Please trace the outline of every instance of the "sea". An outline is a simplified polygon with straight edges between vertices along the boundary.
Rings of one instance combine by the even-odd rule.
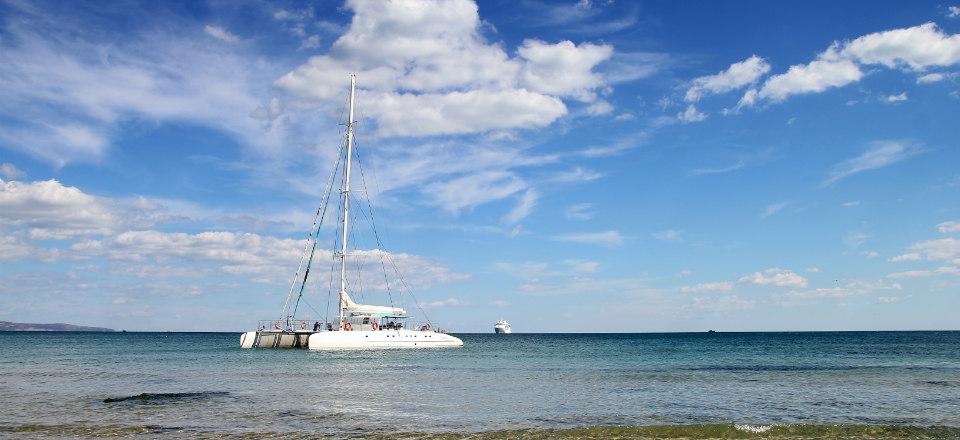
[[[317,352],[305,350],[239,349],[240,333],[146,333],[0,332],[0,436],[56,437],[155,436],[166,438],[321,435],[352,436],[368,433],[473,433],[496,430],[558,429],[589,426],[737,424],[756,427],[790,425],[881,425],[960,428],[960,331],[918,332],[677,333],[661,334],[459,334],[466,345],[453,349]]]

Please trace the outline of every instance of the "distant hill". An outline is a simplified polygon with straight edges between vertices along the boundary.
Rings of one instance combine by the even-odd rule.
[[[9,322],[5,321],[0,321],[0,331],[78,331],[101,332],[114,332],[115,330],[107,328],[84,326],[60,323],[42,324]]]

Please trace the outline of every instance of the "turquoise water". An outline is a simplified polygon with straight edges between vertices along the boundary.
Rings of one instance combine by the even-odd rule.
[[[0,333],[0,428],[33,425],[97,427],[150,427],[189,437],[192,432],[255,433],[259,432],[342,433],[417,431],[459,431],[628,424],[639,425],[725,423],[852,424],[881,424],[960,427],[960,332],[878,332],[659,334],[463,334],[464,348],[457,349],[360,352],[311,352],[304,350],[239,350],[239,333]]]

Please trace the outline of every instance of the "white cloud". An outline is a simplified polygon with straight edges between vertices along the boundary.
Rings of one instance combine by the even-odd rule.
[[[579,204],[571,205],[565,210],[564,215],[566,219],[584,221],[592,219],[595,214],[589,210],[594,206],[589,203],[581,203]]]
[[[937,230],[942,233],[955,233],[960,232],[960,221],[946,221],[948,222],[943,222],[937,225]]]
[[[13,163],[4,163],[0,164],[0,176],[1,176],[7,179],[14,180],[20,179],[26,175],[26,173],[16,167]]]
[[[841,298],[860,294],[861,292],[847,288],[842,287],[825,288],[817,288],[812,290],[802,291],[792,291],[788,292],[783,296],[798,298]]]
[[[118,223],[118,219],[108,208],[102,200],[87,194],[74,187],[64,186],[55,180],[32,182],[27,183],[14,181],[6,182],[0,180],[0,224],[5,224],[28,228],[31,237],[38,239],[60,239],[84,235],[109,233]]]
[[[884,97],[884,101],[888,103],[892,103],[903,102],[908,100],[908,96],[906,92],[902,92],[902,93],[895,95],[891,95]]]
[[[725,70],[713,75],[695,78],[685,95],[685,101],[690,102],[695,102],[707,95],[724,93],[738,89],[754,83],[770,70],[770,65],[761,57],[754,55],[747,59],[731,65]]]
[[[836,43],[823,55],[828,58],[836,58],[853,60],[861,64],[879,64],[889,68],[905,68],[920,70],[935,66],[949,66],[960,62],[960,34],[946,35],[933,23],[927,23],[913,27],[897,29],[869,34],[842,44]]]
[[[942,73],[931,73],[918,77],[916,82],[919,84],[928,84],[938,82],[946,79],[946,75]]]
[[[598,179],[604,176],[604,174],[577,166],[570,171],[560,172],[548,178],[549,181],[554,182],[566,183],[575,182],[586,182]]]
[[[949,6],[948,9],[947,16],[951,18],[955,18],[960,17],[960,6]]]
[[[276,283],[287,281],[300,257],[303,246],[303,241],[245,233],[222,232],[172,233],[148,230],[144,231],[128,231],[102,239],[78,241],[69,247],[72,258],[106,258],[117,264],[134,264],[140,267],[145,263],[171,268],[207,263],[213,264],[224,273],[245,277],[259,282]],[[454,273],[444,266],[423,257],[400,253],[389,253],[378,250],[356,250],[349,253],[348,257],[362,273],[362,285],[364,289],[384,290],[386,286],[379,262],[380,258],[393,261],[409,283],[421,286],[464,279],[466,275]],[[333,252],[326,250],[316,252],[315,261],[333,261]],[[357,278],[351,275],[351,283]]]
[[[694,308],[712,311],[719,311],[742,310],[753,308],[756,302],[752,300],[740,298],[736,295],[728,295],[720,297],[696,297],[692,298],[692,305]]]
[[[949,260],[960,257],[960,239],[948,238],[923,241],[913,244],[909,248],[912,252],[896,258],[905,258],[897,261],[907,261],[916,260],[915,255],[919,254],[922,259],[929,260]],[[907,260],[906,256],[912,257]]]
[[[745,276],[739,279],[740,283],[760,285],[771,285],[779,287],[796,287],[803,288],[807,286],[807,280],[801,276],[792,271],[778,268],[771,268],[760,272],[756,272],[750,275]]]
[[[859,201],[848,201],[850,202],[845,202],[840,206],[845,207],[855,207],[860,205],[862,203]]]
[[[720,174],[735,171],[743,168],[747,165],[746,161],[740,160],[730,165],[721,167],[713,168],[699,168],[690,170],[690,175],[697,175]]]
[[[206,25],[203,30],[209,35],[215,38],[228,43],[235,43],[239,41],[239,38],[235,35],[231,33],[223,27],[214,25]]]
[[[663,241],[682,241],[682,231],[678,230],[670,229],[659,231],[651,234],[653,238]]]
[[[499,171],[485,171],[442,182],[438,182],[427,185],[423,190],[424,195],[430,199],[432,204],[439,206],[450,212],[455,214],[478,205],[507,197],[525,189],[526,185],[521,179],[511,173]]]
[[[520,57],[526,61],[521,72],[521,85],[530,89],[554,96],[566,96],[589,102],[595,99],[593,90],[603,85],[602,77],[593,71],[594,67],[612,56],[613,50],[612,46],[583,43],[577,45],[570,41],[551,44],[536,40],[525,40],[518,50]]]
[[[128,33],[123,39],[100,40],[98,33],[79,27],[72,21],[45,14],[44,9],[20,8],[14,12],[18,18],[4,23],[3,32],[11,37],[3,39],[0,54],[0,93],[6,99],[0,115],[9,121],[0,132],[0,141],[15,149],[58,166],[77,161],[94,162],[103,159],[110,145],[112,134],[120,123],[131,120],[144,120],[152,122],[185,121],[224,131],[246,145],[269,147],[278,145],[276,134],[249,115],[259,104],[263,83],[271,80],[270,66],[251,62],[242,55],[217,42],[200,40],[182,29],[167,31],[165,27]]]
[[[707,116],[703,113],[697,110],[697,109],[692,103],[683,111],[678,113],[676,116],[679,121],[685,123],[695,122],[699,122],[705,120]]]
[[[881,296],[877,298],[879,302],[884,303],[892,303],[899,302],[902,300],[900,297],[888,296]]]
[[[960,274],[960,267],[954,267],[944,266],[946,267],[941,267],[931,270],[912,270],[892,273],[886,276],[893,279],[904,278],[923,278],[947,274]]]
[[[810,63],[791,66],[786,73],[770,76],[758,90],[752,89],[745,93],[734,110],[753,105],[759,101],[780,102],[793,95],[815,93],[857,82],[864,77],[860,65],[880,65],[893,69],[908,69],[920,71],[930,67],[949,66],[960,63],[960,34],[946,35],[933,23],[927,23],[922,25],[868,34],[852,41],[836,42]],[[925,76],[923,82],[943,79],[936,76]]]
[[[528,216],[536,205],[539,194],[535,189],[531,188],[523,193],[515,207],[500,220],[507,224],[516,224]]]
[[[768,205],[760,215],[761,218],[767,218],[776,214],[783,210],[787,206],[789,205],[789,202],[781,202]]]
[[[778,102],[782,101],[790,96],[799,94],[818,93],[830,88],[839,87],[858,81],[862,78],[863,74],[853,62],[846,60],[831,61],[821,60],[816,60],[804,65],[795,65],[790,67],[786,73],[770,76],[756,93],[752,94],[748,91],[741,100],[744,106],[752,105],[757,98]]]
[[[563,234],[552,237],[553,240],[567,242],[572,242],[590,244],[594,244],[606,246],[619,246],[623,244],[625,239],[618,231],[612,230],[606,231],[582,233]]]
[[[679,289],[680,292],[685,293],[713,292],[716,291],[731,291],[734,287],[733,283],[726,281],[714,282],[702,283],[690,286],[684,286]]]
[[[822,270],[817,267],[809,267],[804,270],[809,273],[817,273],[822,272],[820,271]]]
[[[466,305],[466,303],[461,300],[454,298],[449,298],[444,300],[429,302],[422,305],[423,308],[431,309],[435,309],[445,307]]]
[[[613,118],[615,119],[613,120],[620,121],[628,121],[635,120],[636,118],[635,114],[629,113],[622,113]]]
[[[572,270],[579,273],[592,273],[596,272],[599,266],[599,263],[595,261],[591,261],[575,259],[565,260],[564,263],[571,267]]]
[[[922,259],[921,253],[916,252],[912,252],[910,253],[904,254],[892,257],[888,261],[895,262],[914,261],[918,261]]]
[[[864,232],[857,231],[853,231],[848,233],[843,236],[842,240],[845,245],[852,248],[856,248],[867,242],[872,236]]]
[[[820,186],[829,186],[838,181],[859,173],[888,166],[909,158],[923,151],[922,146],[905,141],[877,141],[857,157],[852,158],[835,165],[827,178]]]
[[[367,115],[377,120],[379,134],[383,136],[425,136],[472,133],[492,130],[518,128],[533,128],[546,126],[567,112],[565,105],[557,98],[522,89],[516,90],[482,90],[456,91],[445,93],[383,93],[375,94],[365,101]]]
[[[880,255],[878,252],[874,251],[862,251],[858,254],[867,258],[875,258],[879,256]]]
[[[334,42],[329,54],[316,56],[276,81],[277,87],[289,93],[289,99],[301,106],[334,106],[339,104],[350,72],[357,73],[361,90],[359,101],[367,117],[375,119],[380,136],[418,136],[473,133],[504,129],[543,127],[568,112],[561,98],[571,98],[596,104],[594,112],[603,112],[606,107],[596,102],[596,90],[607,85],[594,68],[614,54],[612,46],[564,41],[553,44],[535,40],[525,40],[512,59],[500,45],[488,43],[479,32],[481,24],[476,3],[467,0],[402,2],[351,0],[345,5],[354,12],[350,27]]]
[[[609,102],[602,100],[597,100],[597,101],[588,106],[586,110],[587,114],[594,116],[598,116],[605,115],[609,114],[613,112],[614,108]]]

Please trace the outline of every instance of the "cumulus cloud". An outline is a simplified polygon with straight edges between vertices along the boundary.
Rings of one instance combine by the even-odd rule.
[[[862,172],[885,167],[909,158],[924,151],[921,146],[907,141],[876,141],[860,155],[842,162],[834,166],[829,175],[822,183],[823,187],[829,186],[841,180]]]
[[[84,193],[75,187],[65,186],[55,180],[32,182],[0,181],[0,224],[4,224],[27,228],[31,237],[38,239],[61,239],[85,235],[110,233],[118,223],[118,218],[108,208],[101,199]]]
[[[117,262],[156,262],[164,266],[175,267],[179,264],[212,263],[224,273],[246,277],[258,282],[275,283],[287,281],[300,257],[303,246],[303,241],[254,234],[216,231],[192,234],[188,233],[175,233],[147,230],[123,232],[103,239],[82,240],[71,245],[69,249],[74,258],[95,258],[102,257]],[[408,282],[423,286],[463,279],[465,275],[454,273],[444,266],[423,257],[400,253],[392,254],[377,249],[352,251],[347,255],[361,272],[361,280],[357,286],[385,291],[386,286],[379,262],[381,258],[393,260]],[[320,250],[314,261],[333,261],[334,252],[326,250]]]
[[[565,41],[549,43],[538,40],[525,40],[517,50],[517,57],[510,57],[502,47],[485,41],[479,31],[481,25],[477,5],[467,0],[410,2],[391,2],[352,0],[346,4],[354,13],[350,26],[333,44],[330,53],[316,56],[276,81],[277,87],[290,93],[290,100],[312,99],[314,103],[333,105],[342,96],[348,73],[358,73],[362,90],[360,100],[368,116],[376,120],[380,136],[412,136],[473,133],[499,129],[543,127],[568,112],[562,99],[570,98],[586,102],[596,101],[596,90],[606,84],[594,68],[612,56],[612,46]]]
[[[739,279],[739,283],[752,284],[764,286],[769,285],[780,287],[796,287],[803,288],[807,286],[807,280],[801,276],[792,271],[778,268],[772,268],[762,271],[747,275]]]
[[[567,242],[571,242],[589,244],[594,244],[606,246],[619,246],[624,243],[625,237],[615,230],[610,230],[606,231],[581,233],[563,234],[552,237],[553,240]]]
[[[685,123],[695,122],[699,122],[705,120],[707,116],[703,113],[698,110],[692,103],[683,111],[678,113],[676,116],[678,121]]]
[[[754,54],[748,59],[731,65],[725,70],[713,75],[695,78],[685,94],[685,101],[690,102],[696,102],[704,96],[712,94],[718,94],[736,90],[754,83],[765,74],[770,71],[770,65],[766,60]]]
[[[851,41],[835,42],[810,63],[791,66],[786,73],[770,76],[759,89],[751,89],[743,95],[737,109],[753,105],[761,101],[780,102],[793,95],[816,93],[860,81],[864,75],[860,66],[880,65],[887,68],[921,71],[931,67],[951,66],[960,63],[960,34],[946,35],[933,22],[916,26],[879,32],[862,36]],[[943,79],[935,73],[924,77],[917,82],[930,82]]]
[[[763,99],[775,102],[780,102],[793,95],[823,92],[829,88],[840,87],[860,80],[863,74],[857,65],[848,60],[829,61],[825,60],[816,60],[804,65],[795,65],[790,67],[786,73],[774,75],[767,79],[758,91],[748,91],[740,101],[744,106],[751,105],[758,99]]]
[[[878,64],[890,68],[904,68],[919,70],[937,66],[948,66],[960,62],[960,34],[946,35],[933,23],[926,23],[915,27],[897,29],[869,34],[845,43],[836,43],[824,54],[825,58],[834,59],[838,58],[853,60],[861,64]]]
[[[902,92],[902,93],[894,95],[889,95],[884,98],[884,101],[888,103],[892,103],[903,102],[908,100],[908,96],[906,92]]]

